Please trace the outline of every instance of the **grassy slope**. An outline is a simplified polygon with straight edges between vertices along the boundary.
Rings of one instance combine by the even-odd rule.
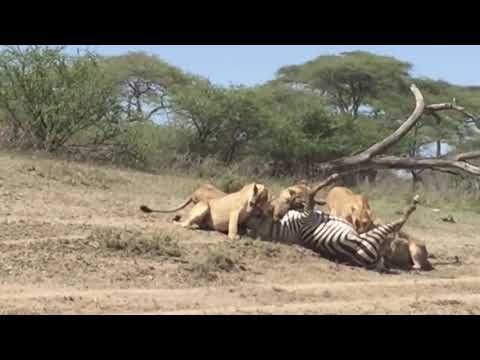
[[[230,243],[222,234],[178,229],[168,221],[170,216],[147,216],[137,211],[140,204],[162,207],[176,205],[204,180],[192,177],[165,175],[151,175],[133,171],[2,153],[0,157],[0,212],[3,220],[0,225],[0,311],[4,313],[126,313],[165,312],[222,313],[478,313],[480,309],[480,249],[478,245],[478,214],[454,203],[435,204],[442,211],[438,214],[426,207],[420,207],[406,229],[426,241],[428,248],[435,256],[436,271],[426,273],[406,273],[396,276],[384,276],[366,271],[333,264],[304,249],[245,240]],[[379,187],[369,190],[375,212],[386,220],[396,218],[395,212],[404,207],[407,191],[394,193]],[[444,223],[438,218],[449,213],[457,219],[457,224]],[[277,192],[286,182],[279,183],[266,182]],[[435,194],[426,194],[431,204]]]

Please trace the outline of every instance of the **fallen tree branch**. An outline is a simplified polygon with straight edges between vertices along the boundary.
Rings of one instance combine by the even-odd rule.
[[[477,119],[474,115],[454,103],[447,103],[435,104],[426,106],[421,91],[413,84],[410,89],[414,96],[416,101],[416,105],[415,109],[408,119],[392,134],[369,148],[354,155],[319,164],[319,168],[323,171],[325,175],[332,174],[333,172],[342,173],[358,172],[362,169],[401,169],[405,170],[422,169],[442,169],[438,171],[459,175],[450,169],[458,170],[469,175],[480,176],[480,168],[466,161],[469,160],[480,158],[480,151],[475,151],[438,158],[409,158],[390,156],[381,156],[408,134],[411,129],[415,126],[424,113],[432,115],[440,122],[442,120],[436,112],[448,110],[458,111],[474,121]]]
[[[337,168],[341,169],[359,165],[367,162],[375,156],[383,154],[402,139],[415,125],[421,117],[425,108],[425,104],[423,96],[417,87],[413,83],[410,88],[410,89],[414,96],[416,101],[416,105],[415,109],[408,119],[392,134],[380,142],[375,144],[366,150],[361,152],[356,155],[339,159],[321,164],[321,167],[328,171],[336,171]]]
[[[463,153],[452,156],[447,158],[455,161],[462,161],[469,160],[473,159],[480,158],[480,151],[473,151],[471,152]]]
[[[416,106],[414,111],[406,121],[392,134],[380,142],[365,150],[364,154],[370,158],[377,155],[383,154],[400,140],[410,131],[420,118],[424,111],[425,105],[423,96],[419,90],[415,85],[411,85],[410,89],[415,97],[416,102]]]
[[[465,161],[454,159],[446,159],[404,158],[389,156],[375,158],[370,161],[372,166],[376,168],[393,169],[432,169],[430,168],[457,169],[471,175],[480,176],[480,168]],[[460,158],[464,154],[459,154]],[[479,153],[478,157],[480,157]]]
[[[462,174],[457,172],[445,169],[439,168],[427,168],[424,170],[429,170],[434,172],[438,172],[445,173],[456,176],[462,176]]]

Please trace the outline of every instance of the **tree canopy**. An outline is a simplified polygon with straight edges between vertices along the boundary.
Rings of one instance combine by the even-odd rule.
[[[360,51],[344,53],[339,55],[321,56],[302,65],[297,65],[282,67],[277,73],[278,81],[305,86],[327,99],[337,113],[350,114],[355,118],[359,116],[359,112],[362,106],[370,106],[372,100],[380,99],[390,94],[404,94],[408,92],[407,82],[409,78],[410,64],[390,57],[380,56]]]
[[[460,106],[440,113],[426,109],[412,130],[386,154],[410,157],[419,156],[425,148],[433,149],[431,156],[438,157],[446,155],[440,151],[447,143],[454,149],[475,149],[480,133],[480,90],[480,86],[459,86],[440,80],[413,77],[411,64],[394,58],[359,51],[318,57],[303,64],[285,66],[279,69],[274,79],[256,87],[215,85],[200,76],[188,73],[156,56],[140,52],[134,52],[119,56],[107,57],[88,52],[67,55],[62,47],[40,46],[7,46],[0,49],[0,120],[3,127],[8,128],[11,142],[23,139],[33,147],[47,151],[55,151],[77,143],[99,146],[115,144],[136,154],[133,159],[153,166],[153,159],[164,159],[166,153],[193,158],[213,157],[228,164],[252,157],[265,162],[280,162],[293,173],[301,171],[310,172],[318,163],[355,154],[371,146],[395,131],[414,109],[409,87],[413,82],[421,91],[427,104],[449,102]]]

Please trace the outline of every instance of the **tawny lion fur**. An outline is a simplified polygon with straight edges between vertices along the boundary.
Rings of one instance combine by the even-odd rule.
[[[384,250],[384,255],[386,262],[389,266],[396,267],[400,269],[409,270],[411,269],[428,271],[433,270],[433,266],[428,259],[429,255],[425,242],[402,231],[400,231],[396,236],[392,236],[387,243],[386,247]],[[373,226],[382,225],[385,223],[380,219],[376,219]]]
[[[294,185],[286,189],[282,190],[277,198],[273,199],[262,208],[257,208],[247,220],[245,223],[244,230],[249,237],[255,238],[259,237],[263,240],[271,241],[271,232],[274,223],[280,221],[287,212],[291,210],[302,210],[305,204],[305,192],[306,188],[298,185]]]
[[[269,206],[271,207],[267,211],[271,212],[271,215],[274,221],[280,221],[286,213],[290,210],[302,210],[305,204],[305,199],[308,193],[311,189],[304,184],[296,184],[285,189],[280,192],[279,196],[272,200],[271,199]]]
[[[354,194],[350,189],[343,187],[334,187],[329,192],[326,199],[326,204],[331,215],[342,218],[350,222],[358,233],[366,232],[372,225],[372,212],[366,196],[362,194],[363,195]]]
[[[239,191],[222,197],[199,202],[193,207],[185,221],[178,224],[185,228],[191,228],[198,227],[211,230],[215,230],[223,233],[227,233],[229,238],[233,240],[238,238],[238,231],[239,225],[242,225],[256,208],[263,208],[268,203],[269,195],[268,189],[263,185],[254,183],[245,186]]]
[[[210,184],[203,184],[192,193],[189,198],[185,200],[182,204],[172,209],[164,210],[153,210],[145,206],[141,206],[141,211],[148,213],[171,213],[179,211],[191,204],[195,205],[202,201],[206,201],[226,196],[228,194],[222,191],[214,186]]]

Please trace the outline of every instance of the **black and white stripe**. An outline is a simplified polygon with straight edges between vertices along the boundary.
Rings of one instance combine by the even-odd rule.
[[[333,261],[337,261],[368,268],[383,269],[382,249],[388,236],[398,230],[406,220],[380,226],[364,234],[358,234],[349,222],[320,211],[301,212],[290,210],[280,222],[273,225],[272,234],[272,240],[284,243],[294,243],[308,248]]]

